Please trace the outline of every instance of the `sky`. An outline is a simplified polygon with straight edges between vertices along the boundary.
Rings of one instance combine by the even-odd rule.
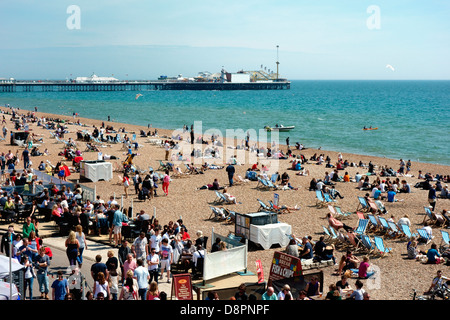
[[[275,71],[278,58],[280,75],[291,80],[346,80],[351,79],[374,80],[450,80],[450,2],[445,0],[382,0],[313,0],[216,0],[212,1],[188,0],[16,0],[0,2],[0,78],[33,79],[67,79],[94,74],[128,80],[153,80],[161,75],[194,77],[201,71],[218,72],[223,68],[229,72],[266,68]]]

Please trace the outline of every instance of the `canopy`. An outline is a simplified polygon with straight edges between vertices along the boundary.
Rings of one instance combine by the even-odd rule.
[[[0,279],[2,279],[9,276],[10,270],[10,265],[9,257],[2,255],[0,255]],[[11,263],[12,268],[12,272],[15,272],[24,268],[24,266],[19,263],[16,259],[12,259],[12,265]]]

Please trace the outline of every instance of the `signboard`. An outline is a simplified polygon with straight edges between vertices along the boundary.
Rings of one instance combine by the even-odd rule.
[[[175,296],[177,300],[193,300],[192,289],[191,274],[173,274],[172,287],[171,297]]]
[[[301,259],[295,257],[281,252],[275,252],[273,258],[269,277],[269,281],[279,280],[281,279],[297,277],[302,275]]]
[[[258,284],[262,283],[264,282],[264,278],[263,267],[261,261],[262,260],[257,260],[256,263],[256,269],[258,277]]]

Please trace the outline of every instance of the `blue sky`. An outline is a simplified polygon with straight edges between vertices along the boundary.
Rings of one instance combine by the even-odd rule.
[[[440,1],[405,0],[379,1],[283,0],[208,1],[192,0],[107,0],[45,0],[35,1],[17,0],[0,2],[0,77],[13,77],[19,79],[62,79],[79,76],[88,76],[93,72],[101,76],[114,76],[121,79],[156,79],[160,74],[194,76],[201,71],[218,72],[223,66],[230,72],[241,70],[257,70],[263,65],[275,71],[278,45],[281,76],[293,79],[450,79],[450,3],[444,0]],[[73,17],[79,18],[79,28],[71,29],[66,23]],[[75,16],[66,10],[74,4],[80,9],[80,14]],[[387,64],[392,65],[396,70],[386,68]],[[376,11],[367,11],[375,5]]]

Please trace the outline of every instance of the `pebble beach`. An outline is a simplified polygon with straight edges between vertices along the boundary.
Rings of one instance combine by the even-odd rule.
[[[214,191],[197,189],[211,183],[216,177],[221,186],[228,186],[228,179],[225,169],[210,169],[201,174],[191,174],[172,178],[167,197],[159,190],[159,195],[150,200],[140,201],[131,185],[128,197],[123,199],[124,207],[129,207],[132,202],[134,213],[143,210],[150,214],[156,211],[156,216],[162,225],[181,217],[193,238],[198,229],[208,236],[213,232],[226,236],[230,232],[234,232],[234,224],[210,219],[211,211],[210,207],[216,196]],[[279,195],[280,204],[291,207],[300,206],[300,210],[278,216],[278,221],[291,225],[293,234],[298,237],[309,236],[316,242],[323,233],[322,226],[328,226],[326,216],[329,211],[327,207],[317,208],[315,192],[309,190],[309,184],[312,178],[322,179],[331,169],[312,161],[302,166],[309,172],[306,176],[297,175],[291,168],[293,158],[277,161],[279,173],[287,172],[290,177],[290,183],[295,189],[270,191],[256,189],[257,182],[252,181],[231,187],[227,191],[237,198],[238,203],[225,205],[228,209],[242,213],[257,212],[260,206],[257,199],[267,202],[274,199],[274,192]],[[449,276],[448,266],[424,264],[418,261],[407,259],[406,239],[385,239],[386,246],[392,249],[392,253],[384,257],[370,257],[370,263],[377,271],[377,279],[362,280],[365,284],[371,280],[370,288],[366,288],[373,300],[409,300],[413,289],[423,292],[427,290],[438,269],[443,271],[444,275]],[[33,112],[37,118],[56,119],[64,120],[68,131],[65,137],[74,139],[85,160],[96,160],[99,153],[86,151],[86,142],[77,141],[77,131],[86,130],[92,132],[94,126],[100,128],[102,123],[115,129],[124,128],[128,135],[136,134],[136,140],[139,146],[133,161],[134,165],[148,172],[149,166],[157,170],[160,160],[165,161],[165,151],[162,146],[149,143],[150,139],[172,139],[173,130],[158,129],[158,137],[140,137],[140,131],[148,132],[155,129],[146,127],[117,122],[108,122],[106,116],[104,120],[95,120],[84,117],[73,117],[39,112]],[[411,231],[422,227],[425,215],[424,206],[428,206],[427,191],[413,186],[422,180],[418,179],[418,172],[445,175],[450,175],[450,166],[412,161],[410,175],[402,177],[411,185],[411,193],[399,193],[396,197],[398,201],[391,203],[383,201],[388,211],[386,218],[393,216],[395,221],[407,214],[411,222]],[[37,165],[42,161],[54,164],[61,160],[71,167],[71,162],[58,155],[65,147],[49,135],[51,131],[30,122],[29,131],[43,139],[39,148],[42,152],[45,148],[49,151],[48,155],[31,157],[33,170],[37,170]],[[364,196],[368,191],[358,190],[356,182],[336,182],[336,189],[345,197],[336,201],[344,212],[355,212],[358,207],[358,196]],[[120,198],[124,193],[120,172],[114,171],[112,180],[95,182],[83,181],[82,184],[96,189],[96,193],[106,200],[112,195]],[[400,159],[394,159],[346,153],[341,153],[343,159],[355,163],[373,163],[377,174],[382,166],[386,166],[398,171]],[[248,255],[248,270],[256,274],[256,260],[261,260],[265,276],[268,277],[274,251],[284,251],[284,248],[274,247],[267,250],[249,250]],[[127,152],[120,143],[114,144],[105,143],[98,147],[103,154],[116,156],[116,160],[106,160],[114,163],[113,168],[120,167],[126,156]],[[294,155],[303,155],[307,160],[316,153],[331,157],[331,164],[338,162],[339,152],[313,149],[305,145],[306,149],[301,150],[291,149]],[[330,284],[337,282],[340,278],[333,274],[337,266],[329,266],[322,269],[324,276],[324,292]],[[437,199],[435,213],[450,209],[450,199]],[[245,173],[254,163],[244,162],[236,166],[236,174],[245,177]],[[22,150],[20,146],[11,146],[8,139],[0,142],[2,152]],[[10,132],[15,130],[10,118],[11,109],[0,107],[7,121],[6,126]],[[353,178],[357,172],[363,174],[367,173],[367,168],[359,167],[347,167],[345,171]],[[433,227],[433,242],[441,244],[440,227]],[[352,215],[343,222],[355,228],[359,220],[356,215]],[[76,181],[80,178],[78,173],[72,172],[69,180]],[[336,249],[334,253],[338,261],[345,252]],[[419,248],[424,251],[430,248],[430,244],[420,244]],[[26,114],[33,111],[19,109],[18,114]],[[355,279],[351,279],[350,284],[354,287]],[[281,149],[286,151],[286,146],[281,144]],[[372,182],[376,177],[372,175],[369,177]],[[223,145],[231,145],[230,141],[226,141]],[[223,159],[222,167],[228,159]],[[203,138],[210,143],[208,136]],[[357,253],[358,257],[362,259],[362,255]]]

